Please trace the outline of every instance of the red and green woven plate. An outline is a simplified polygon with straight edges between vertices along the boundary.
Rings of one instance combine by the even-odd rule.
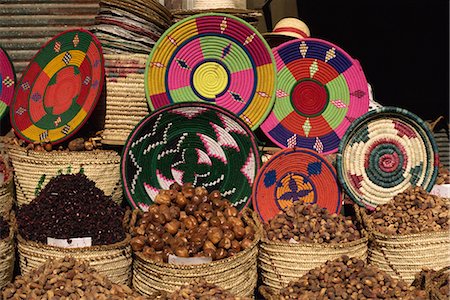
[[[356,203],[369,209],[373,209],[377,206],[386,203],[399,193],[403,192],[411,186],[420,186],[429,192],[435,183],[438,171],[438,150],[433,135],[423,120],[413,113],[399,107],[384,107],[370,111],[353,122],[341,141],[337,158],[337,168],[339,179],[346,192]]]
[[[171,104],[154,111],[141,121],[130,134],[123,150],[121,165],[121,175],[125,195],[131,206],[145,211],[152,202],[160,189],[168,189],[172,183],[176,182],[180,184],[191,182],[195,186],[205,186],[208,191],[219,190],[234,206],[240,210],[248,205],[252,190],[252,185],[260,165],[260,158],[255,136],[251,130],[244,122],[231,112],[214,104],[198,102]]]
[[[262,131],[277,145],[284,148],[297,146],[310,149],[326,154],[337,152],[340,140],[353,120],[367,112],[369,107],[369,96],[367,80],[359,63],[336,45],[324,40],[311,38],[307,38],[300,40],[293,40],[282,44],[273,49],[277,68],[277,76],[276,99],[272,111],[261,126]]]
[[[281,150],[272,156],[261,168],[258,172],[253,188],[252,198],[254,210],[258,213],[263,221],[267,222],[275,216],[278,212],[286,207],[293,205],[294,202],[299,201],[310,204],[316,204],[327,209],[331,213],[340,213],[342,198],[335,168],[328,161],[324,156],[313,150],[303,148],[295,147]]]
[[[101,94],[104,81],[104,62],[101,44],[93,34],[83,29],[73,29],[58,34],[45,44],[32,59],[23,73],[22,77],[17,86],[15,97],[10,106],[11,123],[17,135],[21,138],[30,142],[50,142],[54,144],[60,143],[67,139],[79,130],[87,120],[93,111]]]
[[[220,13],[209,13],[195,15],[182,20],[173,25],[160,38],[149,56],[146,67],[145,78],[146,96],[152,110],[169,104],[190,101],[196,101],[213,103],[231,111],[237,115],[254,130],[262,123],[269,113],[273,105],[275,90],[276,75],[274,59],[270,48],[257,29],[243,20],[232,15]]]
[[[14,95],[15,85],[16,80],[15,71],[12,62],[7,53],[4,49],[0,47],[0,120],[4,116],[12,100]]]

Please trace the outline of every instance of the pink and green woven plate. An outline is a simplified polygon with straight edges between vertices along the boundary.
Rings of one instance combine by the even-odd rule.
[[[406,190],[411,186],[420,186],[429,192],[435,183],[438,171],[438,150],[433,136],[425,122],[416,115],[404,109],[393,107],[382,107],[369,112],[354,121],[340,142],[337,160],[337,169],[340,182],[349,196],[358,204],[367,208],[372,209],[389,201],[396,195]]]
[[[94,110],[103,88],[104,78],[104,62],[101,44],[93,34],[83,29],[72,29],[60,33],[44,44],[38,52],[31,60],[17,85],[15,96],[10,107],[11,124],[19,137],[30,142],[49,142],[56,144],[64,141],[77,132],[84,124]]]
[[[261,126],[262,131],[277,145],[284,148],[297,146],[314,150],[320,153],[329,154],[337,151],[340,140],[349,126],[354,120],[368,111],[369,105],[369,97],[367,81],[359,63],[347,54],[344,50],[329,42],[319,39],[308,38],[301,40],[294,40],[284,43],[273,49],[277,68],[276,100],[271,112]]]
[[[15,85],[16,79],[15,71],[11,60],[7,53],[4,49],[0,47],[0,120],[4,116],[14,96]]]
[[[195,15],[178,22],[168,29],[159,40],[150,54],[146,65],[145,80],[146,97],[152,110],[169,104],[190,101],[196,101],[212,103],[229,110],[237,115],[254,130],[262,123],[269,113],[273,105],[275,90],[276,75],[274,59],[270,48],[258,30],[243,20],[231,15],[220,13],[208,13]]]
[[[190,102],[167,105],[151,113],[138,124],[130,134],[122,152],[121,171],[124,193],[131,206],[145,211],[152,202],[160,189],[168,189],[172,183],[176,182],[180,184],[191,182],[195,186],[204,186],[210,191],[219,190],[234,206],[240,210],[249,204],[253,183],[260,165],[260,159],[256,140],[252,131],[244,122],[231,112],[214,104],[198,102]]]

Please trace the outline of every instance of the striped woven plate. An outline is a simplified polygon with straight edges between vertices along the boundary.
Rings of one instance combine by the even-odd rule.
[[[173,25],[165,33],[158,41],[151,53],[147,62],[145,83],[146,87],[146,95],[151,108],[155,109],[171,103],[191,101],[201,101],[214,103],[231,111],[237,115],[253,129],[257,128],[267,116],[273,106],[276,74],[274,60],[271,50],[258,30],[243,20],[228,14],[209,13],[191,16]]]
[[[169,105],[154,111],[140,122],[130,134],[123,150],[121,166],[121,173],[125,195],[132,206],[146,211],[160,189],[168,189],[172,183],[177,182],[181,184],[190,182],[197,186],[204,186],[210,191],[217,189],[240,210],[248,205],[253,182],[260,164],[260,159],[256,141],[252,131],[247,125],[231,112],[216,105],[198,102],[189,102]]]
[[[291,206],[296,201],[312,204],[316,203],[320,206],[325,208],[332,213],[340,213],[342,198],[335,168],[329,163],[325,157],[315,151],[304,148],[295,147],[284,149],[274,154],[261,168],[258,172],[253,189],[252,199],[254,210],[258,212],[262,220],[266,222],[273,218],[278,212],[288,206]]]
[[[13,65],[7,53],[4,49],[0,47],[0,119],[3,117],[9,106],[12,99],[13,99],[15,87],[16,77]]]
[[[353,120],[367,112],[369,107],[369,100],[368,85],[360,64],[339,47],[329,42],[319,39],[308,38],[286,42],[273,49],[277,67],[277,77],[276,98],[273,110],[261,126],[262,131],[276,144],[283,148],[296,146],[315,150],[320,153],[332,153],[337,151],[340,140]]]
[[[102,91],[104,80],[104,62],[101,45],[95,36],[85,29],[75,29],[62,32],[43,45],[30,62],[17,86],[15,97],[11,104],[10,114],[12,126],[19,137],[30,142],[49,142],[56,144],[67,139],[78,131],[87,120],[95,107]]]
[[[391,200],[396,195],[404,191],[412,185],[423,187],[426,191],[430,191],[435,182],[438,171],[437,147],[433,136],[425,122],[416,115],[404,109],[393,107],[384,107],[369,112],[354,121],[340,142],[337,160],[337,168],[340,181],[349,196],[360,205],[372,209]]]

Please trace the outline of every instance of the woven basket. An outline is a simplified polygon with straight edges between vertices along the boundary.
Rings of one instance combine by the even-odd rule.
[[[70,152],[58,151],[46,152],[28,151],[24,148],[19,146],[9,146],[9,154],[14,171],[14,179],[16,191],[16,199],[19,206],[30,203],[34,199],[39,188],[43,188],[51,178],[62,172],[65,173],[78,172],[82,169],[87,177],[95,182],[97,187],[104,191],[105,195],[112,197],[112,200],[120,204],[122,201],[122,193],[120,177],[120,156],[117,152],[112,150],[76,151]]]
[[[15,257],[14,236],[14,232],[11,228],[9,236],[1,240],[0,241],[0,290],[5,286],[12,281],[13,276]]]
[[[145,66],[148,55],[140,54],[105,54],[106,91],[106,108],[105,123],[102,138],[102,144],[123,145],[130,133],[139,122],[142,119],[149,113],[147,101],[145,96],[144,81],[144,76]]]
[[[130,242],[131,237],[128,235],[123,241],[110,245],[106,245],[78,248],[64,248],[52,246],[32,241],[27,241],[18,234],[17,237],[18,244],[19,264],[22,274],[26,274],[37,268],[48,259],[58,259],[68,255],[76,258],[86,260],[95,269],[101,274],[106,275],[113,283],[130,285],[131,280],[132,256]]]
[[[11,168],[7,171],[9,172],[7,180],[2,184],[0,186],[0,215],[4,217],[7,217],[12,209],[14,196],[14,190],[13,173]]]
[[[412,283],[416,274],[420,272],[423,267],[427,267],[431,269],[440,269],[444,266],[450,265],[450,232],[446,231],[438,231],[415,234],[399,235],[385,235],[374,230],[368,220],[368,216],[364,209],[356,209],[356,213],[361,215],[364,225],[369,235],[368,262],[373,265],[386,272],[394,278],[402,279],[408,283]]]
[[[136,253],[133,265],[133,287],[140,293],[149,297],[156,292],[161,291],[171,293],[183,285],[191,283],[192,280],[202,278],[209,282],[228,290],[232,293],[238,296],[242,296],[253,297],[257,283],[257,262],[258,248],[257,246],[261,236],[260,226],[255,226],[257,234],[255,234],[255,239],[250,247],[240,252],[234,256],[206,264],[192,265],[181,265],[165,263],[160,263],[147,259],[139,253]],[[248,223],[252,223],[259,222],[257,215],[248,209],[244,209],[244,217]],[[251,217],[246,216],[251,213]]]
[[[356,257],[365,261],[367,256],[367,234],[364,233],[362,238],[358,240],[346,243],[332,244],[298,243],[288,243],[268,241],[265,237],[261,240],[258,261],[263,283],[272,289],[277,292],[291,281],[299,278],[305,274],[310,270],[323,264],[328,260],[332,260],[344,255],[351,257]]]

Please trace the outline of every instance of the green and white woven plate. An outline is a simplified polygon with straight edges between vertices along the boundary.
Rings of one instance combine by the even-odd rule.
[[[340,143],[337,161],[337,168],[339,179],[348,195],[358,204],[367,208],[372,209],[391,200],[394,196],[406,190],[411,186],[420,186],[429,192],[434,185],[438,171],[438,150],[433,136],[425,122],[416,115],[404,109],[393,107],[383,107],[369,112],[355,120],[349,128]]]

